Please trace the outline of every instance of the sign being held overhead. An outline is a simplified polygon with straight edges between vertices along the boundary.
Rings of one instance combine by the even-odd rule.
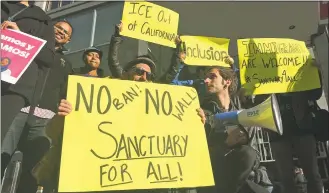
[[[238,40],[238,50],[241,84],[246,90],[246,94],[252,95],[262,94],[279,93],[296,92],[314,89],[320,87],[320,81],[318,71],[313,62],[312,57],[304,42],[291,39],[267,38],[257,38],[253,39],[242,39]]]
[[[183,62],[189,65],[208,66],[219,66],[230,67],[230,65],[224,62],[225,59],[228,55],[229,39],[221,38],[210,37],[196,36],[181,36],[182,41],[185,43],[186,47],[186,58]]]
[[[199,106],[197,92],[192,88],[168,85],[109,79],[91,78],[76,76],[69,76],[68,98],[73,104],[74,110],[65,120],[59,184],[59,192],[81,192],[142,189],[177,188],[187,187],[210,186],[214,185],[213,176],[204,128],[196,111]]]
[[[121,35],[142,40],[170,47],[175,47],[175,39],[177,35],[179,19],[179,14],[171,10],[149,2],[143,1],[125,1],[124,6],[122,17],[122,21],[123,25]]]

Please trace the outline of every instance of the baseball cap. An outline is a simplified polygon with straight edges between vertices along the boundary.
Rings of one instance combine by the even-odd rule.
[[[103,52],[99,49],[95,47],[88,47],[90,48],[86,48],[82,56],[83,60],[85,56],[86,55],[91,52],[95,52],[99,54],[100,59],[102,59]]]

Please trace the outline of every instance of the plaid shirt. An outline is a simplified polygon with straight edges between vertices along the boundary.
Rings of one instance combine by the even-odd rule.
[[[51,119],[57,114],[51,111],[51,110],[39,108],[40,107],[36,107],[33,115],[40,118],[49,119]],[[25,107],[21,109],[21,112],[28,113],[29,113],[30,109],[30,106],[26,107]]]

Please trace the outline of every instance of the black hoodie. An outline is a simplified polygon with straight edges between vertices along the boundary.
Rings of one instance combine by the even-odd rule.
[[[55,41],[54,32],[51,20],[41,8],[32,4],[30,7],[25,10],[15,17],[12,21],[16,23],[21,31],[40,38],[46,40],[47,42],[25,72],[18,81],[15,85],[8,84],[2,81],[1,83],[2,89],[1,87],[2,94],[10,92],[14,92],[19,94],[25,97],[30,104],[32,100],[33,92],[35,89],[35,85],[38,83],[35,100],[38,100],[41,94],[41,88],[42,86],[49,68],[55,65]],[[1,1],[1,23],[5,21],[19,11],[26,6],[17,2],[7,2]]]

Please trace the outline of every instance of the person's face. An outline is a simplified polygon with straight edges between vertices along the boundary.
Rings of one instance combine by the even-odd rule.
[[[71,37],[72,31],[72,27],[71,29],[70,25],[65,22],[59,22],[54,25],[54,27],[55,39],[57,44],[59,44],[63,45],[69,42]]]
[[[7,66],[9,64],[9,60],[6,58],[5,58],[1,60],[1,66]]]
[[[219,75],[219,70],[215,68],[213,68],[206,73],[205,78],[205,83],[207,87],[208,92],[212,94],[223,92],[224,90],[228,88],[231,82],[230,80],[224,80],[220,74]]]
[[[100,62],[100,57],[98,53],[96,52],[90,52],[84,57],[86,57],[85,60],[86,64],[88,64],[92,69],[96,69],[99,68]]]
[[[152,81],[153,77],[151,70],[151,69],[148,64],[140,63],[136,65],[129,70],[129,79],[135,81],[143,82],[147,82]]]

